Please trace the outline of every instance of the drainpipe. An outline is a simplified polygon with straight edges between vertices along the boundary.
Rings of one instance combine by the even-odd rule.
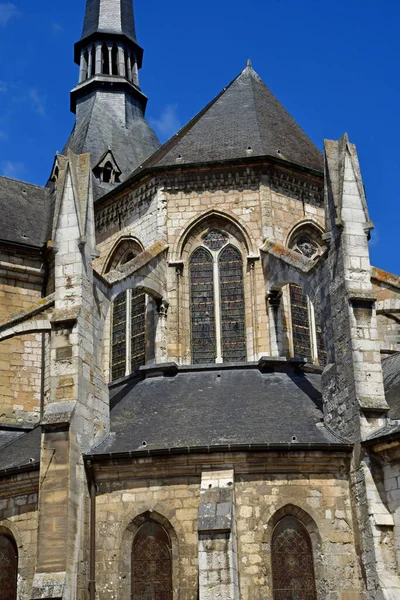
[[[41,338],[41,367],[40,402],[40,421],[42,420],[44,412],[45,392],[45,353],[46,333],[42,331]]]
[[[94,480],[93,466],[90,460],[86,463],[89,480],[90,510],[90,525],[89,523],[90,531],[89,554],[89,583],[88,587],[90,600],[95,600],[96,586],[96,566],[95,562],[96,556],[96,487]]]

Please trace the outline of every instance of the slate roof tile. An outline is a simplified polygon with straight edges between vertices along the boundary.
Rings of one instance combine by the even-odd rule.
[[[270,156],[283,159],[319,171],[323,171],[323,155],[272,93],[251,66],[247,66],[243,72],[207,106],[152,156],[142,167],[145,167],[207,162],[243,158],[247,156]]]
[[[52,201],[49,189],[1,176],[0,177],[0,240],[33,246],[40,248],[46,243],[51,219]]]
[[[226,370],[180,372],[174,377],[163,376],[147,378],[142,381],[130,380],[120,387],[112,387],[112,402],[116,403],[111,415],[111,434],[92,453],[97,454],[142,450],[145,441],[145,450],[231,444],[265,444],[290,443],[295,435],[298,443],[308,444],[344,443],[320,425],[322,417],[320,387],[320,375],[310,374],[306,375],[280,372],[262,373],[257,369],[247,368],[237,370],[233,368]]]

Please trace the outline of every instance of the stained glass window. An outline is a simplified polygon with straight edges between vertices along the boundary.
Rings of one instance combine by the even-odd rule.
[[[134,539],[132,553],[132,600],[172,600],[172,551],[171,542],[168,534],[163,527],[152,521],[148,521],[140,527]]]
[[[309,318],[308,299],[304,293],[302,288],[298,285],[290,284],[291,315],[292,321],[292,328],[294,352],[294,357],[304,358],[311,362],[312,362]]]
[[[206,249],[199,247],[193,254],[190,261],[190,280],[191,314],[192,354],[192,360],[194,364],[214,362],[216,357],[215,322],[214,284],[213,277],[213,258]]]
[[[219,257],[219,270],[221,305],[221,323],[222,345],[222,354],[224,362],[238,362],[246,360],[245,319],[243,277],[243,265],[241,256],[238,250],[231,246],[227,246],[221,253]]]
[[[126,322],[127,308],[126,304],[127,300],[127,293],[123,292],[114,300],[113,307],[112,340],[112,379],[115,380],[121,377],[125,376],[126,368]]]
[[[146,297],[143,292],[132,290],[131,301],[131,370],[145,364],[145,341]]]
[[[292,516],[285,516],[277,525],[273,533],[272,550],[273,600],[316,600],[316,592],[312,549],[310,537],[307,531],[300,521]]]
[[[129,290],[120,294],[115,300],[113,304],[112,327],[112,381],[118,379],[133,371],[138,367],[145,364],[146,336],[146,296],[142,291]],[[130,352],[130,363],[127,370],[127,358]],[[130,336],[128,325],[130,319]]]
[[[10,538],[4,535],[0,535],[0,595],[2,600],[17,600],[17,579],[18,559],[16,546]]]
[[[209,231],[203,240],[204,245],[211,250],[216,250],[214,251],[220,250],[223,246],[227,244],[229,238],[227,234],[218,230],[212,230]]]

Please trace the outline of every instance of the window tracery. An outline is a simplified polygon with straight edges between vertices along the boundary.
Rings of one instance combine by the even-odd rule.
[[[138,530],[135,536],[132,549],[132,600],[172,600],[172,547],[170,538],[166,530],[160,525],[153,521],[146,521]]]
[[[0,587],[2,600],[17,600],[17,583],[18,561],[18,555],[16,546],[12,539],[4,534],[0,534]]]
[[[226,232],[212,228],[201,239],[201,245],[192,253],[189,264],[190,282],[190,301],[192,345],[192,360],[194,364],[217,362],[238,362],[247,360],[246,344],[243,261],[240,251],[233,244],[234,242]]]
[[[281,519],[276,526],[273,533],[271,553],[272,559],[273,593],[274,600],[310,600],[316,600],[316,591],[312,547],[310,537],[305,527],[296,517],[289,515]]]

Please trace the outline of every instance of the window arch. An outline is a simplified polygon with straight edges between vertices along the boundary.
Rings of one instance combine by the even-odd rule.
[[[168,600],[172,600],[173,595],[172,580],[172,547],[171,540],[166,530],[159,524],[152,520],[148,520],[140,526],[133,540],[132,553],[132,600],[157,599]]]
[[[111,328],[111,377],[113,381],[131,373],[146,362],[146,325],[148,297],[142,290],[129,289],[117,296],[112,305]],[[123,240],[113,252],[106,265],[105,272],[131,261],[142,251],[135,239]]]
[[[18,553],[16,545],[13,539],[9,536],[4,534],[0,534],[0,587],[2,600],[17,600],[17,586],[18,564]]]
[[[323,335],[321,314],[319,307],[315,306],[304,292],[301,286],[294,284],[290,284],[289,289],[292,333],[293,349],[294,356],[307,359],[308,361],[322,365],[326,365],[326,353]],[[307,223],[299,226],[291,233],[289,240],[289,246],[297,252],[311,259],[316,259],[323,252],[323,245],[321,231],[313,224]]]
[[[246,343],[243,269],[243,260],[240,251],[233,245],[229,235],[224,231],[212,228],[201,239],[201,245],[197,247],[191,255],[189,263],[192,361],[194,364],[215,362],[238,362],[247,360]]]
[[[308,532],[304,525],[295,516],[287,515],[278,522],[273,532],[271,552],[272,560],[273,595],[274,600],[291,600],[295,597],[301,600],[316,600],[316,591],[313,556],[311,540]]]

